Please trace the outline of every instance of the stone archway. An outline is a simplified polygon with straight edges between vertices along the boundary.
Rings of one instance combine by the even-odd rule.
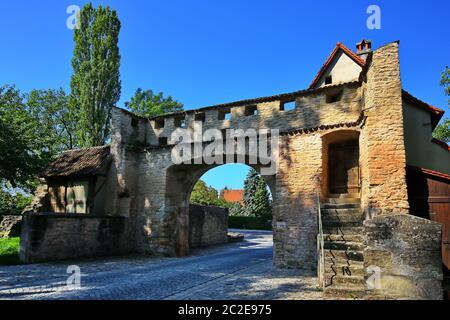
[[[206,172],[219,166],[238,162],[231,162],[222,164],[202,165],[189,164],[173,165],[167,168],[166,177],[165,202],[165,207],[167,213],[175,223],[172,231],[175,247],[175,254],[178,256],[185,256],[189,254],[189,202],[190,196],[195,184]],[[276,175],[266,176],[262,175],[274,198],[274,190],[276,182]],[[247,163],[243,163],[259,172],[261,166]]]

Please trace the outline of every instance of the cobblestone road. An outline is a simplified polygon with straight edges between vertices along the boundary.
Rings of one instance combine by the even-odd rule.
[[[0,299],[321,299],[322,293],[316,289],[317,281],[315,277],[301,274],[298,270],[275,269],[272,265],[272,233],[261,231],[245,231],[246,241],[207,249],[197,250],[188,258],[168,258],[128,257],[16,266],[0,267]],[[67,269],[69,265],[78,265],[81,271],[81,287],[69,289],[65,284],[69,275]]]

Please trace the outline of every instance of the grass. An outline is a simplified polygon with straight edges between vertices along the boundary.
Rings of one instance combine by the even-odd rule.
[[[19,236],[14,238],[0,238],[0,265],[15,265],[20,264],[19,255],[19,250],[20,240]]]

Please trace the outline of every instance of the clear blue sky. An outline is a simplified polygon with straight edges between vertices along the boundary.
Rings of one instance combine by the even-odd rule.
[[[336,43],[340,41],[353,49],[356,42],[365,37],[372,40],[375,48],[388,42],[400,40],[402,76],[404,88],[426,101],[448,111],[447,100],[439,84],[440,74],[446,65],[450,65],[450,44],[448,40],[450,1],[374,1],[301,1],[225,0],[203,1],[187,0],[143,1],[93,1],[94,5],[109,5],[117,10],[122,23],[122,29],[120,34],[122,97],[118,105],[122,106],[138,87],[149,88],[169,94],[185,104],[186,109],[241,99],[293,91],[306,88]],[[0,0],[0,27],[2,31],[0,57],[0,84],[14,84],[24,92],[36,88],[41,89],[62,87],[68,91],[71,75],[72,31],[66,28],[66,8],[72,4],[82,6],[86,1],[65,0],[15,1]],[[207,176],[207,183],[219,188],[225,186],[240,188],[247,169],[237,166],[227,166]],[[366,26],[366,9],[372,3],[381,7],[381,30],[369,30]]]

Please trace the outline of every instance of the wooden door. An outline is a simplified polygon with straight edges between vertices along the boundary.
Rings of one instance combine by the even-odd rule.
[[[330,193],[359,193],[360,187],[359,162],[359,150],[358,141],[349,141],[351,142],[329,144],[329,165],[328,169],[329,175],[329,187]]]
[[[445,182],[428,179],[428,190],[429,194],[428,198],[429,212],[431,220],[438,222],[442,224],[442,254],[443,262],[448,269],[450,269],[450,184]]]
[[[450,180],[447,175],[438,175],[434,174],[429,170],[425,170],[420,168],[408,166],[406,178],[407,178],[408,196],[411,214],[438,222],[442,225],[442,255],[443,263],[450,271]]]

